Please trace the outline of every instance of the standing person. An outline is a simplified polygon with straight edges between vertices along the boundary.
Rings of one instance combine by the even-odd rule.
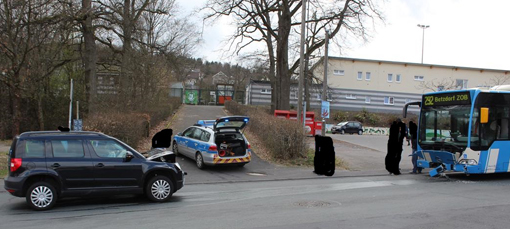
[[[412,150],[412,159],[413,169],[411,173],[415,174],[417,173],[421,173],[422,168],[421,167],[417,167],[417,161],[418,157],[417,150],[417,125],[412,121],[410,121],[409,124],[409,129],[411,138]]]
[[[393,121],[393,122],[390,126],[389,133],[389,137],[387,145],[387,154],[385,158],[385,167],[387,171],[391,174],[399,175],[400,173],[399,169],[397,164],[395,167],[395,163],[398,150],[399,136],[399,125],[397,121]]]
[[[399,130],[398,143],[395,149],[396,150],[395,155],[395,160],[394,164],[396,171],[400,171],[400,169],[399,164],[401,160],[401,156],[403,151],[403,145],[404,139],[407,133],[407,128],[404,122],[401,121],[401,119],[397,119],[398,128]],[[400,172],[397,173],[400,174]]]
[[[410,144],[410,139],[411,141],[409,126],[407,126],[406,131],[406,136],[405,136],[407,143],[408,147]]]

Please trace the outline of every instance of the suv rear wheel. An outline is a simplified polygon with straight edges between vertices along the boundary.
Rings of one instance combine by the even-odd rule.
[[[363,133],[363,131],[362,130],[358,130],[358,135],[362,135]]]
[[[168,177],[164,176],[156,176],[152,178],[151,178],[147,184],[146,189],[146,193],[148,198],[153,201],[158,202],[164,202],[170,199],[174,191],[173,184],[171,180]]]
[[[29,206],[35,210],[41,211],[46,210],[51,208],[55,205],[57,198],[57,194],[54,186],[47,182],[43,181],[41,182],[37,182],[30,186],[26,194],[26,200]]]

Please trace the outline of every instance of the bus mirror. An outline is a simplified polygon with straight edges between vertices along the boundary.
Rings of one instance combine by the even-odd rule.
[[[489,108],[482,107],[481,109],[480,107],[480,123],[483,124],[488,123],[489,109]]]

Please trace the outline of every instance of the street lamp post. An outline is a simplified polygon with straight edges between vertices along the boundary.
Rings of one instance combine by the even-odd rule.
[[[421,62],[423,65],[423,61],[424,45],[424,33],[425,29],[431,27],[428,25],[424,25],[418,24],[417,26],[421,28],[422,28],[422,51]]]

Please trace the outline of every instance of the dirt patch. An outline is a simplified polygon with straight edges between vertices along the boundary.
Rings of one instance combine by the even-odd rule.
[[[7,152],[9,151],[12,141],[10,140],[3,140],[1,141],[0,142],[0,153]]]
[[[164,129],[171,128],[174,119],[179,115],[179,111],[182,109],[180,107],[175,113],[161,122],[156,126],[154,126],[150,129],[149,133],[149,137],[142,139],[138,144],[136,150],[141,153],[149,151],[152,147],[152,137],[158,132]],[[171,134],[174,135],[175,133]]]
[[[9,165],[8,161],[8,157],[7,152],[0,152],[0,179],[4,177],[7,173],[8,165]]]

